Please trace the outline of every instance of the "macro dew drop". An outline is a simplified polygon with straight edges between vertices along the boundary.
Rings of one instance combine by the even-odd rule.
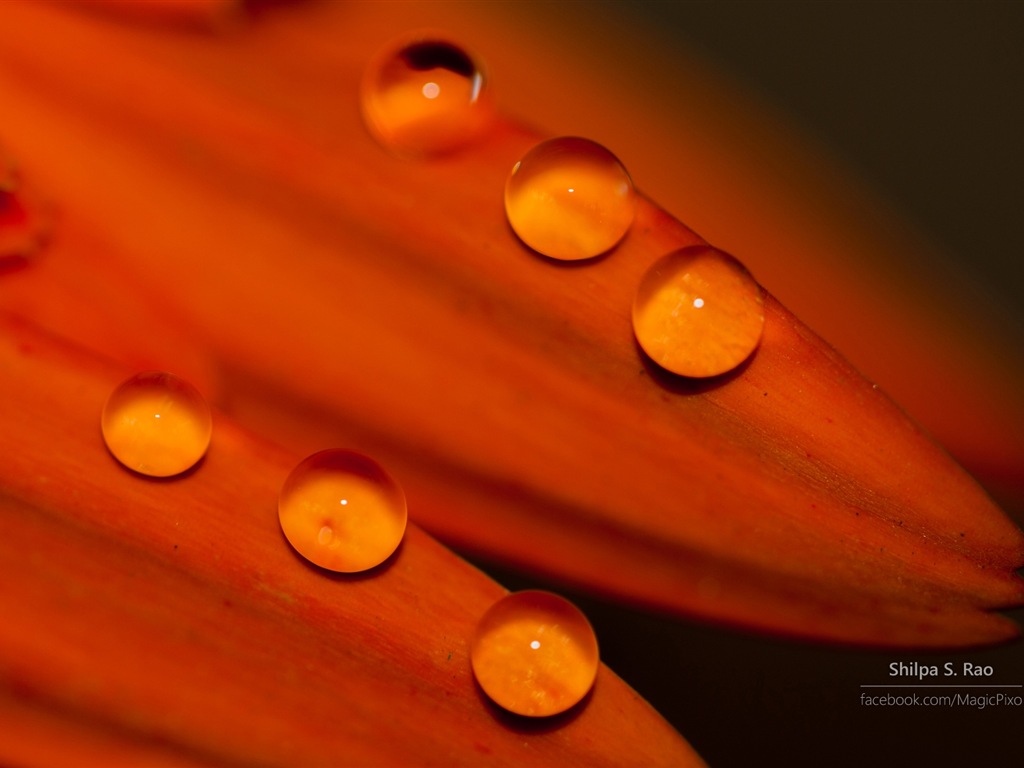
[[[179,474],[194,466],[206,453],[212,434],[212,418],[209,406],[195,387],[173,374],[165,372],[146,372],[135,375],[119,385],[109,397],[102,412],[101,429],[107,447],[117,460],[130,469],[154,477],[167,477]]]
[[[404,535],[407,523],[407,506],[404,492],[397,482],[374,460],[360,453],[344,450],[325,450],[307,457],[290,473],[280,493],[278,507],[280,524],[287,539],[297,552],[316,565],[332,571],[351,573],[367,570],[382,563],[396,550]]]
[[[484,131],[493,114],[483,70],[473,57],[457,45],[435,36],[424,36],[388,48],[371,62],[363,79],[361,100],[364,119],[370,131],[381,144],[395,154],[410,157],[437,155],[453,151],[470,143]]]
[[[643,276],[635,296],[632,315],[635,337],[645,353],[662,368],[679,375],[697,378],[712,377],[730,371],[745,361],[760,343],[764,325],[763,293],[759,285],[743,265],[730,255],[713,247],[701,245],[684,248],[664,256],[652,265]]]
[[[556,715],[569,709],[582,700],[593,686],[600,663],[596,636],[589,622],[580,610],[564,598],[544,591],[528,590],[507,595],[489,608],[478,624],[470,649],[471,664],[478,683],[491,700],[506,710],[523,716],[540,717]]]
[[[631,178],[617,158],[601,145],[587,139],[575,137],[562,137],[545,141],[532,148],[513,167],[505,186],[505,208],[508,221],[518,237],[528,246],[542,255],[561,260],[577,260],[591,258],[606,252],[619,243],[631,226],[635,217],[636,195]]]

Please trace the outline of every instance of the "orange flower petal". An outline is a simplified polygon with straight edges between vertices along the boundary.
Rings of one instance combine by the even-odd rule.
[[[748,365],[724,380],[698,385],[643,368],[629,328],[631,297],[645,268],[664,253],[703,241],[648,200],[641,201],[631,233],[613,253],[587,268],[563,269],[537,259],[510,235],[499,196],[508,170],[539,137],[506,121],[480,146],[442,161],[411,163],[395,159],[371,141],[353,104],[338,98],[339,84],[355,95],[367,34],[344,49],[316,42],[341,13],[330,5],[249,34],[189,44],[165,33],[116,30],[76,19],[46,20],[46,42],[75,64],[73,80],[38,48],[11,41],[6,54],[21,69],[4,94],[20,107],[10,125],[21,149],[79,216],[116,238],[121,278],[160,300],[225,371],[225,404],[240,418],[307,452],[342,439],[386,460],[422,502],[414,518],[455,542],[650,605],[771,631],[852,642],[906,645],[956,645],[1003,640],[1017,630],[985,609],[1019,603],[1024,593],[1012,570],[1024,560],[1024,538],[975,484],[882,393],[769,296],[762,344]],[[23,24],[38,18],[19,6]],[[131,103],[112,95],[135,92]]]
[[[700,765],[685,741],[608,669],[601,667],[593,697],[571,716],[537,731],[486,706],[473,681],[468,650],[478,620],[504,590],[412,526],[391,565],[367,575],[338,577],[307,564],[284,541],[277,519],[277,493],[298,457],[269,446],[216,413],[213,444],[199,468],[174,480],[153,480],[127,471],[105,450],[97,422],[108,392],[129,373],[37,332],[25,324],[0,316],[0,521],[0,570],[5,588],[0,593],[0,752],[6,762],[168,764],[409,765],[437,755],[447,764],[544,765],[620,765],[633,758],[645,764]]]

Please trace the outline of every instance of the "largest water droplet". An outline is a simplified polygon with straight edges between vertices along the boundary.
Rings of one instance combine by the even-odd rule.
[[[549,716],[563,712],[581,701],[594,684],[599,663],[598,647],[593,629],[582,612],[564,598],[542,591],[525,591],[508,595],[494,604],[481,618],[471,644],[471,662],[475,677],[486,694],[496,703],[510,712],[528,716]]]
[[[365,74],[362,89],[362,107],[365,120],[371,132],[386,148],[399,155],[418,156],[445,153],[469,144],[484,130],[492,115],[483,71],[475,59],[458,45],[436,36],[426,36],[389,47],[371,62]]]
[[[404,492],[395,480],[374,460],[357,452],[342,450],[327,450],[312,455],[299,464],[288,477],[279,495],[279,520],[286,538],[302,556],[321,567],[338,572],[359,572],[379,565],[395,551],[402,539],[407,525],[407,508]]]
[[[635,296],[632,316],[635,335],[643,350],[660,366],[674,373],[689,377],[711,377],[730,371],[747,359],[759,344],[764,326],[763,297],[761,288],[742,264],[731,256],[710,246],[693,246],[668,254],[653,264],[643,276]]]

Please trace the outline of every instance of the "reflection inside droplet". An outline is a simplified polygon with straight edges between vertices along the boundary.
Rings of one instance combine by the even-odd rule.
[[[212,431],[212,416],[205,399],[191,384],[170,373],[162,372],[147,372],[132,377],[121,384],[109,397],[102,412],[101,429],[108,449],[125,466],[140,473],[157,477],[174,476],[190,468],[205,454],[210,442]]]
[[[352,451],[328,450],[312,455],[298,465],[287,478],[279,497],[279,520],[286,538],[301,555],[321,567],[340,572],[358,572],[379,565],[396,550],[404,534],[407,522],[406,499],[401,488],[380,465],[368,457]]]
[[[597,643],[592,627],[578,608],[559,596],[539,591],[526,591],[508,595],[492,605],[480,620],[471,645],[471,664],[479,685],[493,701],[508,711],[527,716],[548,716],[563,712],[581,701],[594,683],[599,663]]]
[[[543,142],[530,150],[513,168],[505,185],[505,207],[508,221],[519,238],[532,249],[548,257],[564,260],[576,260],[594,257],[611,249],[625,236],[635,217],[635,194],[628,174],[615,156],[599,144],[578,137],[564,137]]]
[[[643,349],[658,365],[676,374],[692,377],[716,376],[731,370],[746,360],[759,344],[764,326],[763,292],[749,272],[732,256],[709,246],[694,246],[671,253],[655,262],[644,275],[637,290],[633,308],[633,325],[636,338]]]
[[[469,54],[454,43],[430,36],[388,48],[371,62],[364,77],[362,89],[362,108],[366,123],[379,142],[396,154],[414,156],[438,154],[451,151],[472,142],[486,127],[492,117],[492,107],[484,89],[485,79],[481,68]]]

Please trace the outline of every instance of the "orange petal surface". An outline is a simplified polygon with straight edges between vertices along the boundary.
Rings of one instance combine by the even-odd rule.
[[[5,588],[0,593],[0,754],[6,764],[259,765],[477,765],[621,765],[632,758],[649,765],[700,765],[700,761],[675,731],[605,667],[600,669],[593,696],[573,713],[538,730],[487,706],[473,681],[468,652],[477,621],[504,590],[412,526],[390,565],[366,575],[339,577],[308,564],[288,547],[277,522],[277,493],[298,458],[256,438],[218,413],[211,450],[195,471],[171,480],[155,480],[127,471],[106,452],[97,425],[103,401],[127,371],[3,317],[0,323],[0,451],[5,458],[0,469],[0,568]]]
[[[342,439],[383,459],[421,501],[413,518],[452,542],[647,605],[769,631],[848,642],[944,646],[997,641],[1016,635],[1015,626],[986,610],[1021,602],[1024,592],[1011,570],[1024,560],[1024,539],[977,485],[873,384],[768,294],[762,343],[748,364],[724,379],[700,385],[645,367],[630,330],[630,306],[641,275],[660,255],[704,241],[649,200],[640,200],[633,228],[617,249],[596,262],[568,270],[538,258],[510,234],[500,194],[510,168],[541,136],[510,121],[499,122],[483,142],[445,159],[416,163],[395,158],[375,143],[362,125],[355,98],[362,67],[389,21],[354,7],[326,3],[214,40],[113,27],[15,5],[9,12],[27,29],[37,23],[43,47],[5,40],[12,75],[0,83],[5,98],[19,106],[10,123],[13,145],[66,203],[68,215],[109,236],[118,276],[142,295],[154,295],[202,352],[219,362],[225,385],[220,403],[239,419],[305,452]],[[326,39],[323,29],[354,22],[363,33],[342,49]]]

